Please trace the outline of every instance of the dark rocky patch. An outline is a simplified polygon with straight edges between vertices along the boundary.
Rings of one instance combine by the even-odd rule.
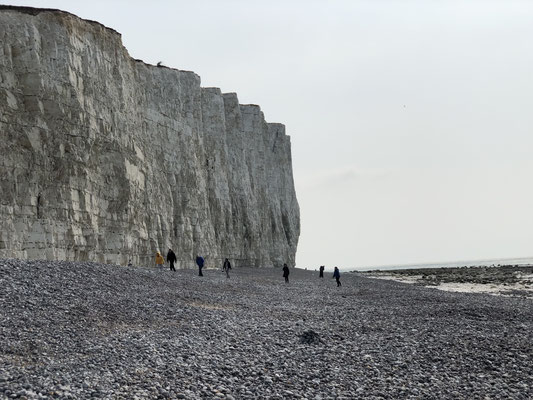
[[[307,344],[317,344],[322,343],[321,339],[319,334],[311,330],[308,330],[299,335],[300,341],[300,343]]]
[[[421,276],[417,283],[424,285],[438,286],[441,283],[463,283],[486,284],[499,284],[510,285],[520,282],[526,285],[531,284],[530,280],[524,280],[522,276],[533,274],[533,265],[527,265],[523,266],[515,265],[499,265],[489,267],[485,266],[473,267],[437,268],[403,269],[382,271],[378,270],[374,271],[368,271],[374,274],[382,274],[400,277]]]

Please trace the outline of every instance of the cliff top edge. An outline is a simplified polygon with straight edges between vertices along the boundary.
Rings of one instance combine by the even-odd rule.
[[[48,8],[39,8],[24,6],[16,6],[0,4],[0,12],[5,10],[10,11],[15,11],[35,16],[41,13],[46,12],[69,15],[92,24],[98,25],[104,28],[121,36],[119,32],[109,27],[108,27],[97,21],[85,19],[67,11],[62,10],[58,9]]]
[[[0,4],[0,12],[5,11],[13,11],[35,16],[40,14],[46,12],[57,14],[67,15],[88,23],[97,25],[117,35],[121,38],[122,34],[114,29],[107,26],[97,21],[87,19],[80,17],[77,15],[64,10],[49,8],[40,8],[24,6],[16,6]],[[199,76],[193,71],[181,70],[177,68],[169,67],[165,65],[156,65],[148,63],[140,59],[130,57],[135,61],[146,65],[152,67],[162,68],[186,73],[190,73]]]
[[[73,17],[82,21],[99,26],[119,36],[121,43],[122,41],[122,34],[114,29],[106,26],[100,22],[79,17],[79,16],[67,11],[51,8],[43,8],[24,6],[19,6],[0,4],[0,12],[7,11],[12,11],[35,16],[45,12]],[[130,56],[131,59],[148,67],[175,71],[195,75],[200,81],[200,77],[195,71],[182,70],[162,64],[155,65]],[[202,89],[219,91],[223,97],[234,97],[238,100],[237,93],[233,92],[222,93],[220,88],[216,87],[206,87]],[[262,113],[261,107],[256,104],[238,104],[245,109],[250,109],[257,113],[257,112]],[[269,124],[286,126],[283,124],[274,122],[274,123],[267,122]]]

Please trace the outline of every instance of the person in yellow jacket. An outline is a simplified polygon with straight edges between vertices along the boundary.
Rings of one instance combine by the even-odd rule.
[[[156,266],[159,266],[161,270],[162,268],[163,270],[163,266],[165,262],[165,261],[163,257],[160,253],[159,250],[156,254],[156,260],[155,258],[156,264]]]

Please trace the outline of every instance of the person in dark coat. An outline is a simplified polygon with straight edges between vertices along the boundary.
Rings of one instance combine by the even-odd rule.
[[[340,272],[338,268],[339,267],[335,267],[334,271],[333,276],[336,280],[337,284],[337,287],[341,286],[340,277]]]
[[[227,272],[226,273],[227,278],[230,278],[229,271],[232,268],[230,263],[228,259],[229,258],[226,258],[223,265],[223,271]]]
[[[169,262],[171,271],[176,271],[174,264],[177,260],[177,258],[175,254],[172,249],[169,248],[167,255],[167,261]]]
[[[285,279],[285,283],[289,283],[289,269],[286,263],[285,263],[283,267],[283,276]]]
[[[200,256],[197,256],[196,259],[196,264],[198,265],[199,269],[199,276],[203,276],[202,269],[204,265],[204,258]]]
[[[324,277],[324,271],[325,267],[322,265],[321,267],[320,265],[319,272],[319,277],[322,278]]]

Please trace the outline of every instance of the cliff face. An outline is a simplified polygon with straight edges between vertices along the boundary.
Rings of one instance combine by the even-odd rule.
[[[178,267],[192,267],[194,254],[204,255],[208,266],[220,266],[225,256],[237,265],[258,266],[293,265],[299,234],[299,211],[293,184],[290,142],[283,125],[266,123],[258,105],[240,105],[235,94],[222,94],[218,88],[200,88],[200,79],[195,73],[148,65],[131,58],[122,44],[120,33],[61,11],[0,7],[0,257],[88,260],[124,264],[131,258],[134,263],[151,264],[157,249],[165,253],[170,246],[178,254]]]

